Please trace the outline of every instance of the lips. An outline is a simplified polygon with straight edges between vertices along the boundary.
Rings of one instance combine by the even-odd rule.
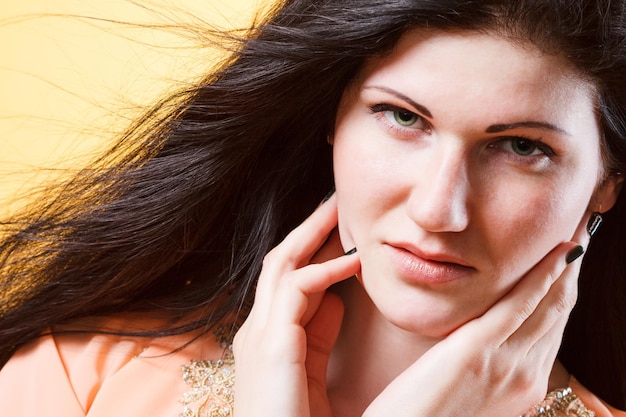
[[[425,254],[421,252],[416,248],[407,245],[399,244],[386,244],[384,246],[389,254],[393,266],[404,279],[412,282],[426,284],[441,284],[448,283],[465,279],[476,270],[459,259],[445,254]]]

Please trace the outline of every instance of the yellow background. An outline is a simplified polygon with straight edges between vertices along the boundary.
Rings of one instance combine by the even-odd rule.
[[[198,42],[175,29],[160,29],[155,26],[188,22],[221,28],[246,27],[259,8],[271,3],[266,0],[26,0],[0,2],[0,215],[13,208],[9,202],[13,197],[66,168],[83,164],[135,115],[138,109],[161,97],[168,89],[180,87],[180,82],[193,79],[208,70],[216,53],[208,48],[198,48]]]

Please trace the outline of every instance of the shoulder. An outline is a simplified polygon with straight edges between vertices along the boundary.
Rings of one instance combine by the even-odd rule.
[[[182,406],[179,402],[188,388],[183,380],[181,367],[196,359],[212,359],[221,357],[222,348],[212,336],[185,335],[156,338],[134,337],[93,333],[87,334],[71,334],[45,335],[23,347],[14,355],[0,372],[0,408],[15,417],[39,415],[57,417],[91,416],[95,417],[115,415],[120,417],[144,415],[159,416],[173,416],[181,414]],[[120,328],[129,329],[141,327],[141,322],[118,320],[103,322],[103,329]]]

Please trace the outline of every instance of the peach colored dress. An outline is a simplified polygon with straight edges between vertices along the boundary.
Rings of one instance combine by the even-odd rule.
[[[194,388],[185,383],[181,368],[196,359],[220,358],[223,350],[211,334],[199,339],[182,350],[171,353],[189,341],[189,335],[154,338],[131,337],[91,334],[44,336],[20,349],[0,371],[0,416],[12,417],[176,417],[182,414],[185,407],[180,401]],[[119,322],[106,328],[128,328],[128,323]]]
[[[189,335],[149,339],[117,336],[84,334],[76,335],[45,336],[20,349],[0,372],[0,415],[10,417],[160,417],[195,416],[197,403],[190,402],[185,413],[181,400],[194,395],[194,387],[187,385],[183,379],[181,367],[196,359],[219,359],[224,351],[212,336],[205,336],[182,350],[171,353],[188,339]],[[617,410],[605,404],[572,378],[571,387],[587,407],[595,412],[597,417],[626,417],[626,412]],[[197,414],[209,416],[230,416],[228,410],[221,414]]]

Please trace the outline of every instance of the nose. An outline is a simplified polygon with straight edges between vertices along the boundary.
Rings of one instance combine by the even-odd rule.
[[[441,152],[419,168],[418,177],[411,191],[407,205],[408,214],[416,224],[426,231],[433,232],[459,232],[465,230],[468,226],[470,218],[469,211],[469,201],[470,187],[468,175],[468,162],[461,152],[451,153],[445,153]]]

